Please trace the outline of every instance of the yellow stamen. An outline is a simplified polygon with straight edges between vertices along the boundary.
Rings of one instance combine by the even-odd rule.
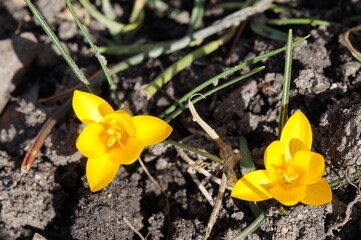
[[[114,145],[114,144],[117,140],[115,136],[111,135],[107,140],[106,145],[107,143],[107,147],[110,147]]]
[[[278,169],[278,172],[281,176],[286,184],[290,184],[291,183],[297,179],[298,179],[299,175],[295,170],[294,166],[294,162],[289,162],[287,165],[286,170],[280,169]]]

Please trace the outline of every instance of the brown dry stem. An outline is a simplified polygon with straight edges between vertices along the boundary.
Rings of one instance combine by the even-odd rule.
[[[241,154],[234,154],[232,148],[230,144],[223,141],[215,131],[200,117],[191,101],[192,97],[201,94],[196,94],[191,97],[188,101],[189,109],[192,115],[194,121],[198,123],[202,128],[210,137],[216,143],[220,150],[220,155],[224,162],[223,165],[223,170],[220,187],[217,196],[214,207],[210,216],[206,229],[206,233],[204,237],[206,240],[210,235],[213,227],[215,223],[219,213],[219,211],[222,205],[222,200],[225,190],[227,186],[227,178],[231,183],[235,183],[237,179],[234,170],[235,165],[236,165],[241,157]]]
[[[153,176],[152,176],[143,162],[141,158],[138,158],[138,161],[145,172],[150,179],[157,187],[161,192],[165,198],[166,202],[167,218],[168,227],[167,234],[167,238],[165,239],[169,239],[169,238],[171,223],[171,212],[170,207],[168,194],[166,193],[162,187]]]
[[[127,219],[124,215],[123,220],[135,234],[137,234],[141,240],[146,240],[145,236],[144,238],[143,235],[138,231],[137,230],[133,225],[132,225],[128,219]]]

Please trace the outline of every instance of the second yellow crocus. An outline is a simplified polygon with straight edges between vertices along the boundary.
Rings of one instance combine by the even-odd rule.
[[[287,122],[281,134],[280,140],[272,142],[266,149],[264,157],[265,170],[258,170],[249,173],[237,181],[230,196],[249,201],[261,201],[274,198],[284,205],[290,206],[301,202],[308,205],[322,205],[332,201],[332,194],[331,189],[326,180],[322,178],[325,168],[325,162],[323,157],[319,154],[311,151],[312,141],[312,132],[310,124],[305,115],[299,111],[292,115]]]

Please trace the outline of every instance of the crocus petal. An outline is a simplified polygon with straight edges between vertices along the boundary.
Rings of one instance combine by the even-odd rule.
[[[312,130],[309,122],[306,116],[302,112],[298,111],[291,116],[286,123],[282,131],[280,140],[284,145],[289,147],[289,155],[293,158],[295,153],[301,150],[310,150],[312,143]]]
[[[304,184],[313,184],[319,181],[324,173],[325,167],[325,162],[323,156],[317,153],[310,151],[300,151],[295,154],[294,161],[298,172],[302,174],[300,181]]]
[[[279,177],[278,169],[282,168],[282,166],[285,162],[285,147],[282,142],[278,141],[274,141],[266,148],[264,158],[264,163],[269,177],[274,180],[278,179]]]
[[[274,186],[272,182],[268,176],[266,170],[257,170],[247,174],[243,177],[237,181],[231,193],[232,197],[248,201],[261,201],[266,200],[272,198],[272,196],[269,192],[270,187]]]
[[[136,129],[136,134],[137,138],[143,142],[144,146],[148,146],[156,144],[164,140],[170,135],[172,131],[172,127],[169,124],[162,120],[156,117],[144,115],[141,115],[133,117],[134,124]]]
[[[98,122],[102,120],[104,116],[114,111],[112,107],[103,99],[95,95],[85,92],[75,90],[72,101],[73,108],[75,113],[79,119],[81,121],[86,125],[93,122]]]
[[[85,156],[89,158],[96,158],[102,155],[106,150],[106,146],[105,144],[106,140],[105,131],[103,127],[99,124],[95,123],[91,123],[85,127],[77,139],[76,144],[77,149]]]
[[[332,192],[330,187],[328,183],[325,179],[321,179],[316,183],[311,185],[307,185],[305,189],[305,197],[300,201],[303,203],[307,205],[317,206],[325,204],[331,201],[332,199]]]
[[[104,188],[105,187],[113,180],[117,173],[120,166],[120,164],[115,163],[111,161],[108,154],[105,154],[98,158],[89,158],[86,165],[86,174],[88,183],[92,192],[98,191]]]
[[[277,184],[272,189],[271,187],[270,192],[274,198],[282,204],[288,206],[292,206],[296,204],[305,197],[305,188],[303,185],[295,186],[290,186],[290,187],[279,184]]]
[[[119,146],[111,148],[110,153],[110,159],[114,162],[120,164],[127,164],[125,165],[131,164],[136,161],[139,157],[144,147],[143,143],[140,140],[135,137],[128,137],[126,141],[124,145],[125,146],[119,147]]]

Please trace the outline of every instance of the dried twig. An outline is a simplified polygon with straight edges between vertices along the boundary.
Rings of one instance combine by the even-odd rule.
[[[53,114],[51,116],[45,123],[33,141],[28,150],[23,160],[21,167],[21,172],[27,172],[30,168],[45,140],[55,125],[60,122],[70,108],[71,104],[71,100],[69,100],[66,102]]]
[[[343,40],[345,45],[349,50],[354,57],[359,61],[361,62],[361,53],[357,50],[354,47],[351,43],[349,39],[349,34],[352,32],[360,31],[361,29],[361,25],[354,27],[346,31],[342,36],[342,40]]]
[[[222,176],[221,183],[217,196],[215,204],[208,222],[206,229],[205,239],[207,239],[210,235],[213,227],[215,223],[219,213],[220,209],[222,205],[222,199],[226,188],[227,178],[225,173],[223,171]]]
[[[141,166],[147,175],[150,179],[157,187],[161,192],[165,198],[166,202],[167,216],[168,227],[167,234],[167,238],[165,239],[169,239],[169,238],[171,223],[171,213],[170,209],[169,198],[167,194],[162,187],[153,176],[152,176],[143,162],[141,158],[138,158],[138,160]]]
[[[200,182],[194,173],[195,168],[190,164],[191,165],[188,169],[187,172],[189,173],[193,180],[196,184],[201,192],[210,204],[212,206],[214,206],[214,202],[212,198],[211,194],[209,194],[205,187]],[[185,160],[185,161],[189,163],[193,160],[185,153],[183,149],[176,147],[176,149],[181,158]],[[206,172],[209,174],[211,173]],[[204,169],[203,167],[202,169]]]
[[[221,179],[213,175],[202,166],[202,164],[196,162],[186,155],[188,157],[183,157],[183,155],[180,155],[184,161],[185,160],[190,166],[190,167],[199,173],[203,175],[208,178],[212,179],[213,181],[219,185],[221,184]],[[185,153],[183,149],[176,147],[177,152],[178,150],[178,149]],[[228,187],[227,185],[227,189],[230,190],[232,190],[232,187]]]
[[[143,236],[138,230],[137,232],[137,229],[132,225],[128,219],[127,219],[124,215],[123,220],[129,227],[129,229],[130,227],[132,231],[138,235],[140,239],[145,240],[147,239],[144,237]]]
[[[216,201],[206,228],[206,232],[205,239],[209,237],[213,227],[216,221],[222,202],[223,195],[226,188],[227,182],[227,178],[233,183],[237,180],[233,169],[238,162],[241,157],[241,154],[234,154],[232,148],[230,144],[224,142],[215,131],[215,130],[210,127],[198,114],[191,100],[194,95],[188,100],[189,109],[191,112],[194,121],[198,123],[203,129],[212,139],[218,146],[220,150],[220,155],[224,162],[223,164],[224,168],[223,169],[222,178]]]

